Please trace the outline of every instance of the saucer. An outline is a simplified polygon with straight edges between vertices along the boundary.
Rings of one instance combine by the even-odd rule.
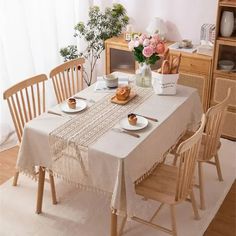
[[[149,121],[145,118],[141,116],[136,116],[137,118],[137,124],[135,125],[130,125],[128,121],[128,118],[127,117],[122,119],[120,122],[120,127],[127,130],[134,130],[132,131],[144,129],[146,126],[147,128],[148,122]]]
[[[66,113],[75,113],[79,112],[83,110],[87,107],[87,103],[85,101],[78,99],[76,99],[76,107],[75,109],[71,109],[68,105],[67,102],[62,103],[61,106],[61,110]]]

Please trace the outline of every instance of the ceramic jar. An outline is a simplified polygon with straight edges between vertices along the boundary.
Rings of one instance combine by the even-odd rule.
[[[141,63],[139,64],[139,68],[136,72],[136,85],[140,87],[150,87],[152,86],[151,81],[152,83],[152,74],[150,65],[145,63]]]
[[[224,37],[230,37],[233,32],[234,28],[234,13],[230,11],[223,11],[221,19],[220,30],[221,35]]]

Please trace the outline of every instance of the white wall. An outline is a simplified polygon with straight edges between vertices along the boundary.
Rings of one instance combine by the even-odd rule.
[[[93,5],[99,5],[103,10],[105,6],[110,6],[114,3],[121,3],[125,7],[130,18],[130,23],[134,25],[134,30],[138,32],[144,32],[147,26],[153,17],[159,17],[163,19],[167,26],[168,29],[167,40],[178,41],[182,39],[191,39],[195,43],[199,43],[200,37],[200,33],[201,25],[205,23],[215,23],[216,19],[216,13],[218,0],[93,0]],[[97,71],[97,75],[103,75],[105,70],[104,59],[104,52],[100,61],[96,64]]]
[[[154,17],[160,17],[166,22],[169,32],[167,36],[168,40],[179,40],[185,38],[193,40],[193,42],[199,42],[200,36],[200,29],[202,24],[207,23],[215,23],[216,16],[217,0],[113,0],[113,2],[121,3],[127,10],[128,14],[131,18],[131,22],[134,26],[135,31],[144,31],[150,21]]]

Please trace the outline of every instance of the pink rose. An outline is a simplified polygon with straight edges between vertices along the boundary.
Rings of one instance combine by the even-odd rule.
[[[160,40],[160,38],[158,34],[154,34],[152,37],[152,39],[156,41],[157,42],[161,41]]]
[[[146,38],[145,40],[144,38],[143,45],[145,47],[149,46],[150,42],[150,40]]]
[[[139,42],[142,46],[143,44],[143,40],[140,36],[139,41]]]
[[[143,42],[146,38],[148,38],[147,34],[143,33],[140,37],[140,38]]]
[[[142,52],[145,57],[151,57],[153,53],[154,52],[152,47],[151,46],[147,46],[146,48],[145,46]]]
[[[156,51],[159,55],[160,54],[164,53],[165,49],[165,46],[163,42],[160,42],[157,44]]]
[[[134,47],[138,47],[140,44],[138,40],[135,40],[134,43]]]
[[[152,38],[150,41],[150,46],[154,47],[152,48],[155,49],[157,45],[157,42]]]

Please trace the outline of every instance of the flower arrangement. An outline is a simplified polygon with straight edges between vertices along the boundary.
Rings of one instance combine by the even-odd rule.
[[[155,64],[157,60],[161,59],[160,58],[157,54],[162,54],[165,50],[165,46],[164,41],[160,39],[160,38],[156,33],[152,36],[148,36],[147,34],[141,34],[140,36],[138,35],[134,36],[133,40],[129,42],[129,49],[134,52],[134,56],[136,61],[140,63],[145,63],[148,65]]]

